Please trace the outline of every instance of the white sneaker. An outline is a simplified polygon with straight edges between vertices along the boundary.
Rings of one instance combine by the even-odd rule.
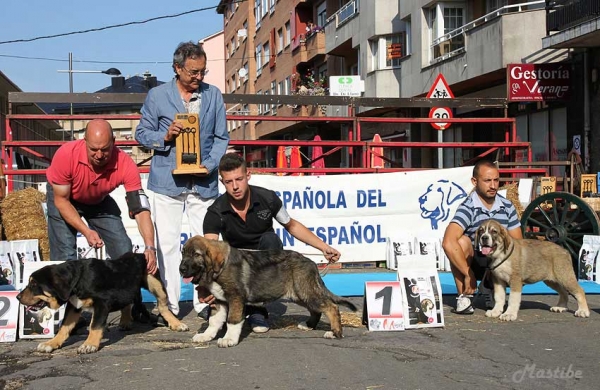
[[[492,309],[495,305],[495,301],[493,295],[493,289],[486,287],[482,281],[479,285],[478,290],[479,290],[479,294],[483,297],[485,301],[485,305],[487,309]]]
[[[472,314],[474,313],[474,309],[471,302],[472,295],[465,295],[461,294],[461,295],[457,297],[457,300],[456,309],[452,311],[457,314]]]

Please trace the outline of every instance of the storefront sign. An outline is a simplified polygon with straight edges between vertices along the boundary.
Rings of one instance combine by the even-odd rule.
[[[571,68],[569,64],[559,63],[552,63],[550,64],[509,64],[507,67],[507,83],[508,91],[507,95],[509,101],[558,101],[571,99]]]

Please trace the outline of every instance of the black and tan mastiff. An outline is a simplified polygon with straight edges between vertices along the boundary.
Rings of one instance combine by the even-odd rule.
[[[209,325],[205,332],[197,334],[193,337],[193,342],[203,343],[214,339],[225,322],[227,323],[227,331],[224,337],[218,340],[218,347],[231,347],[238,344],[244,321],[244,308],[247,303],[269,302],[281,298],[285,298],[305,307],[310,311],[310,318],[302,328],[316,328],[322,313],[327,316],[331,325],[331,330],[325,333],[324,338],[343,338],[338,303],[356,311],[356,307],[352,303],[333,294],[326,287],[320,276],[315,263],[297,252],[286,250],[248,251],[233,248],[223,241],[208,240],[200,236],[195,236],[187,241],[183,248],[180,272],[184,278],[191,278],[193,283],[207,288],[216,299],[216,309],[209,318]]]
[[[494,288],[495,306],[485,314],[489,317],[499,318],[504,321],[516,321],[520,305],[523,285],[542,281],[551,288],[557,291],[559,295],[558,305],[550,308],[551,312],[563,312],[567,310],[568,297],[569,293],[577,299],[578,308],[573,315],[580,317],[589,317],[590,313],[583,290],[577,281],[572,266],[571,257],[568,251],[562,247],[551,242],[534,239],[513,240],[506,229],[496,221],[488,220],[477,229],[475,241],[482,253],[488,257]],[[505,301],[507,284],[510,288],[507,310],[503,312]]]

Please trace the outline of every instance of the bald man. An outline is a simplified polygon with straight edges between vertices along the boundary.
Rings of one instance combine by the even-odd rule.
[[[58,149],[46,174],[48,179],[47,190],[48,224],[50,251],[50,260],[78,260],[76,238],[78,231],[85,237],[90,247],[99,248],[105,246],[108,257],[115,258],[132,251],[132,243],[125,230],[118,205],[109,194],[122,184],[125,188],[130,218],[134,218],[145,244],[145,254],[148,272],[153,274],[156,270],[156,249],[154,245],[154,228],[151,218],[149,202],[142,188],[140,175],[137,166],[130,156],[115,146],[112,128],[106,120],[97,119],[89,122],[85,130],[85,137],[81,140],[70,141]]]

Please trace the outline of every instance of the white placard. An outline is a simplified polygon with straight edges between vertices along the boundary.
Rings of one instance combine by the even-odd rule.
[[[441,285],[437,271],[432,265],[421,267],[417,266],[413,268],[405,265],[409,263],[399,264],[398,275],[402,290],[403,306],[406,329],[434,327],[444,327],[444,318]]]
[[[0,291],[0,342],[15,342],[17,335],[17,327],[18,321],[19,303],[16,297],[19,292],[17,291]]]
[[[363,318],[367,323],[369,331],[400,331],[405,329],[405,318],[403,312],[401,290],[400,283],[396,281],[387,281],[383,282],[365,282],[365,300]]]

